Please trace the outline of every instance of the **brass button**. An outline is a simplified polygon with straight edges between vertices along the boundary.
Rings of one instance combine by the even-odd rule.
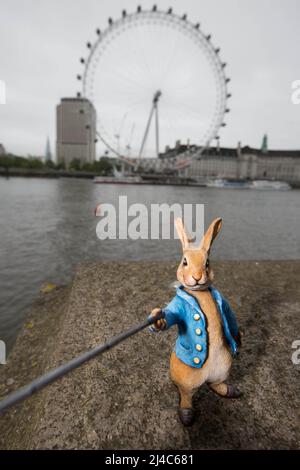
[[[194,315],[194,320],[198,321],[200,319],[200,315],[198,313]]]
[[[202,331],[200,328],[197,328],[195,331],[197,335],[201,335]]]
[[[196,344],[196,348],[198,351],[202,351],[202,345],[200,344]]]
[[[193,360],[195,364],[199,364],[200,363],[200,359],[197,357],[196,356]]]

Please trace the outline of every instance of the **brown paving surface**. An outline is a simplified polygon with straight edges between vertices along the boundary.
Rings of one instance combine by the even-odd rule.
[[[195,424],[188,430],[183,428],[177,418],[177,393],[169,378],[168,363],[177,328],[156,335],[144,331],[59,381],[0,418],[0,448],[65,448],[132,449],[136,448],[177,449],[300,449],[299,413],[300,367],[292,364],[292,341],[300,338],[300,261],[276,262],[225,262],[215,263],[216,285],[229,300],[237,312],[239,324],[245,332],[244,343],[240,356],[235,360],[230,382],[238,385],[244,392],[242,399],[230,401],[217,397],[204,386],[195,397],[197,416]],[[168,287],[175,277],[176,262],[150,262],[124,263],[86,263],[79,266],[71,289],[64,288],[45,295],[35,304],[7,364],[0,369],[0,392],[2,396],[52,367],[66,361],[144,319],[154,306],[163,306],[175,293]]]

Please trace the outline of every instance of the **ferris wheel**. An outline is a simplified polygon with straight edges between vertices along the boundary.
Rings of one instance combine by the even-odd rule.
[[[172,9],[161,11],[154,5],[151,10],[144,10],[138,5],[136,12],[128,13],[123,9],[121,17],[115,21],[109,17],[107,26],[104,30],[97,29],[95,41],[87,43],[88,54],[86,58],[81,57],[82,71],[76,77],[82,84],[82,91],[77,94],[92,102],[97,112],[97,135],[104,146],[119,157],[137,158],[148,157],[156,157],[167,148],[174,147],[175,143],[190,144],[201,150],[208,147],[213,139],[219,139],[219,128],[226,126],[225,114],[229,112],[227,101],[231,95],[228,90],[229,79],[225,73],[226,64],[220,58],[220,49],[215,47],[212,43],[210,34],[205,34],[200,28],[200,24],[189,21],[186,14],[180,16],[174,13]]]

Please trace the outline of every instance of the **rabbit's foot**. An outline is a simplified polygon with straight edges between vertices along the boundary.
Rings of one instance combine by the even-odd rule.
[[[227,393],[225,397],[228,398],[237,398],[241,397],[242,393],[238,388],[230,384],[227,384]]]
[[[242,392],[236,387],[230,384],[227,384],[223,382],[224,383],[213,384],[209,384],[210,389],[220,396],[224,398],[239,398],[242,394]]]
[[[181,422],[184,426],[188,427],[192,425],[194,421],[195,413],[193,408],[185,408],[179,407],[178,410],[179,417],[181,421]]]

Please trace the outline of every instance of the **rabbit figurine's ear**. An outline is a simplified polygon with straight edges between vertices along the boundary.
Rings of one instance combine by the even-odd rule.
[[[212,244],[214,240],[220,231],[222,226],[222,219],[220,218],[216,218],[211,224],[205,234],[200,244],[200,248],[203,248],[209,253]]]
[[[182,219],[178,218],[175,220],[175,224],[177,232],[182,244],[183,249],[187,248],[189,244],[190,241],[188,236],[185,230],[184,225]]]

